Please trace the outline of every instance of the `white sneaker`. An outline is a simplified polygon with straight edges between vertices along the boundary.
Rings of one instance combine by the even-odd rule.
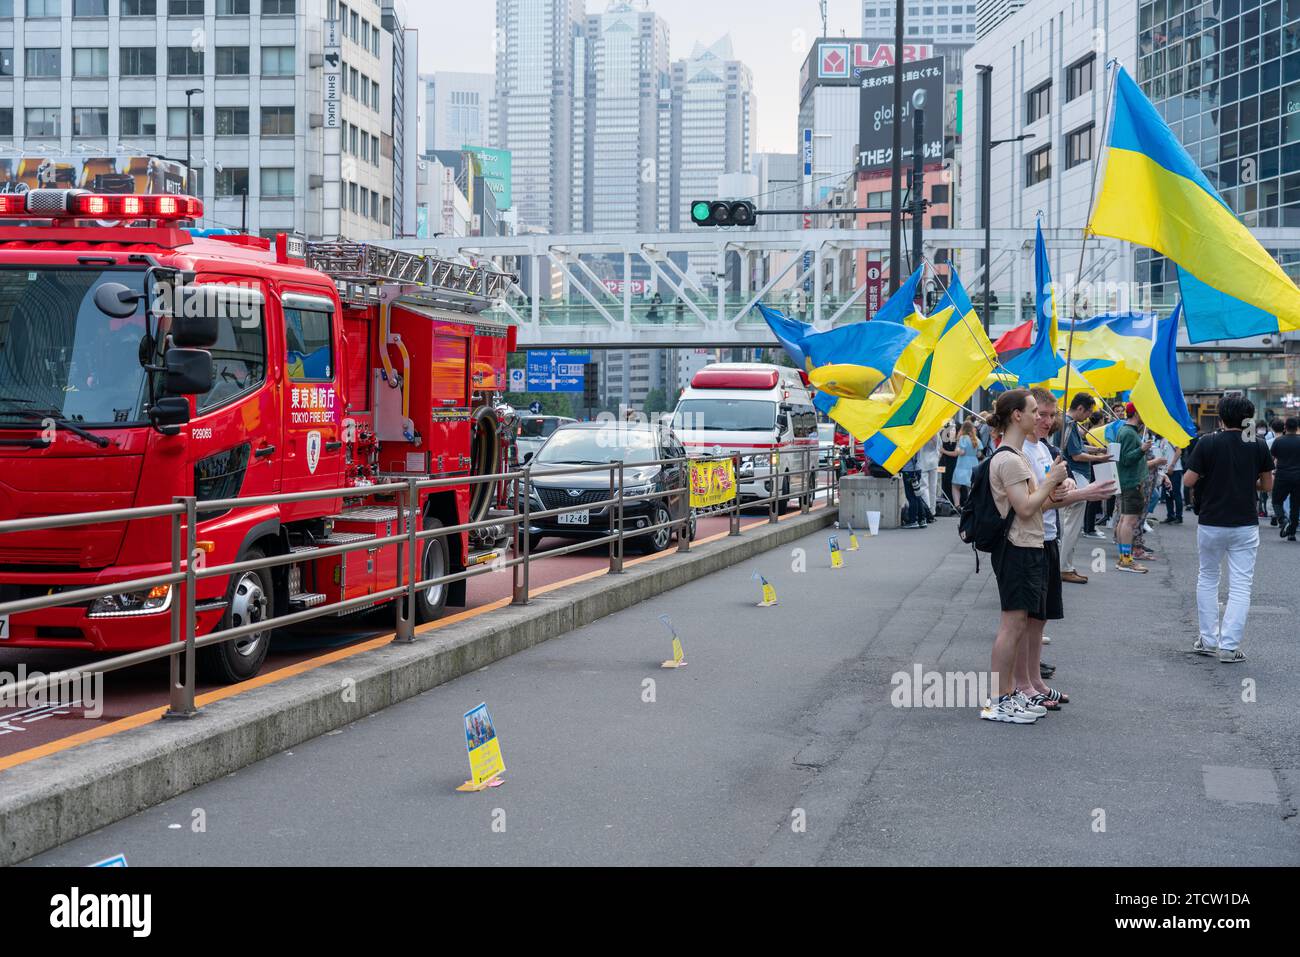
[[[1143,530],[1144,528],[1144,532],[1149,533],[1155,531],[1149,523],[1144,523]]]
[[[1042,638],[1042,645],[1051,645],[1051,637],[1044,635]]]
[[[995,703],[986,702],[985,708],[980,711],[980,718],[987,720],[1009,723],[1024,724],[1031,724],[1037,721],[1037,716],[1023,709],[1010,697],[1000,699]]]
[[[1023,710],[1036,717],[1040,717],[1047,714],[1047,710],[1044,706],[1033,704],[1024,693],[1020,691],[1016,691],[1012,696],[1013,701]]]

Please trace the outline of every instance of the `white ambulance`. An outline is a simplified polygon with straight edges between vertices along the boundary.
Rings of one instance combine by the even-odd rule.
[[[773,492],[773,475],[784,505],[791,500],[813,499],[816,477],[800,470],[818,467],[817,417],[809,388],[796,369],[761,363],[716,363],[700,369],[680,397],[671,421],[689,456],[740,454],[739,494],[742,502],[767,498]]]

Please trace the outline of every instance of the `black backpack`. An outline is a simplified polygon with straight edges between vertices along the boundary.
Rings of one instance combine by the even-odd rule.
[[[973,471],[969,492],[962,503],[958,529],[959,537],[976,551],[976,573],[979,569],[978,551],[992,552],[1005,540],[1014,519],[1014,510],[1009,508],[1006,517],[1002,516],[995,503],[989,477],[990,466],[997,454],[1003,451],[1015,451],[1007,447],[998,447],[992,454],[977,465]]]

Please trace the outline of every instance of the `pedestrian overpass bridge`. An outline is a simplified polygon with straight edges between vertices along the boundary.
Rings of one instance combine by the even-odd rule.
[[[867,262],[888,258],[888,230],[838,228],[811,230],[706,230],[672,233],[597,235],[528,234],[508,237],[446,237],[394,240],[383,244],[411,252],[489,260],[519,277],[500,306],[488,314],[519,327],[519,344],[538,347],[617,348],[763,347],[775,342],[755,305],[760,301],[824,328],[864,319],[868,291]],[[1034,229],[992,229],[990,234],[993,335],[1032,317]],[[1055,278],[1075,277],[1077,283],[1132,282],[1132,258],[1118,241],[1098,238],[1083,240],[1080,230],[1044,230]],[[984,285],[980,262],[985,232],[981,229],[935,229],[925,233],[923,255],[943,274],[955,263],[971,298],[978,303]],[[933,281],[928,291],[937,299],[942,290]]]

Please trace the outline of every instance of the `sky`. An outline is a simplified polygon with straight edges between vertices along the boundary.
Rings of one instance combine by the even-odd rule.
[[[672,60],[687,57],[696,42],[709,43],[729,32],[736,56],[753,70],[758,103],[758,151],[796,153],[799,70],[812,40],[822,33],[818,0],[648,0],[648,6],[668,23]],[[494,72],[492,44],[495,22],[495,3],[490,0],[419,0],[408,5],[413,26],[420,30],[419,68],[422,73],[444,70]],[[832,36],[859,36],[862,22],[860,0],[828,0],[828,33]],[[608,0],[586,0],[587,13],[603,12]]]

